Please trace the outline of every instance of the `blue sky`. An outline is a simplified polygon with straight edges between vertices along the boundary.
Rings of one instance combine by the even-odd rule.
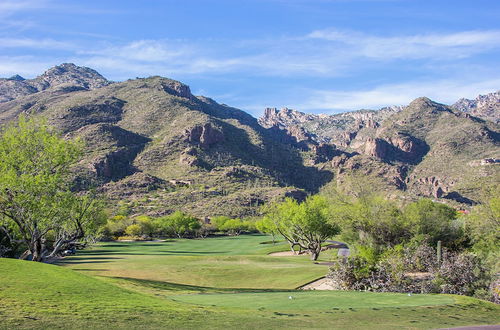
[[[306,112],[333,113],[348,110],[406,104],[416,97],[427,96],[442,103],[451,103],[462,97],[470,98],[500,89],[500,0],[455,1],[397,0],[245,0],[121,1],[0,0],[0,78],[18,73],[27,78],[32,78],[54,65],[69,62],[93,68],[109,79],[117,81],[159,74],[189,84],[193,93],[205,95],[258,116],[265,107],[289,107]]]

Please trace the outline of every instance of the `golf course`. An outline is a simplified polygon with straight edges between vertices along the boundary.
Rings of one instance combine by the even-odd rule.
[[[424,329],[500,323],[500,307],[494,304],[468,297],[453,295],[357,292],[353,291],[304,291],[297,288],[325,275],[328,270],[327,264],[335,254],[335,250],[323,252],[316,265],[306,256],[271,256],[270,252],[285,251],[288,246],[283,243],[272,244],[270,235],[241,235],[243,236],[158,241],[126,242],[121,241],[101,243],[51,264],[38,263],[11,259],[0,259],[2,274],[0,290],[0,329],[27,328],[200,328],[275,328]]]

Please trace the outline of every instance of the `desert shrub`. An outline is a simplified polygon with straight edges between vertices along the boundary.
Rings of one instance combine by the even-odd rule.
[[[477,289],[487,289],[489,284],[486,270],[483,266],[480,259],[475,255],[471,253],[463,253],[459,254],[453,253],[446,253],[443,257],[443,262],[434,274],[435,278],[435,283],[439,284],[441,289],[441,293],[447,293],[465,295],[473,295]]]
[[[461,253],[444,251],[442,264],[438,264],[436,252],[431,246],[423,244],[417,247],[406,247],[398,246],[385,252],[374,259],[372,251],[360,253],[337,263],[331,268],[328,276],[337,284],[337,289],[346,290],[366,290],[383,292],[446,293],[475,296],[491,300],[495,298],[490,289],[491,277],[481,261],[477,256],[468,252]]]

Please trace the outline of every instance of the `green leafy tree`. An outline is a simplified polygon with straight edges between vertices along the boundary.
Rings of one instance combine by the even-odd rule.
[[[472,210],[470,214],[464,217],[465,223],[465,228],[474,245],[473,248],[491,267],[494,273],[500,272],[500,202],[500,198],[497,190],[496,194],[485,199],[483,203],[475,206]]]
[[[263,217],[263,218],[255,222],[255,226],[258,231],[262,233],[269,234],[272,236],[272,239],[274,245],[276,241],[276,236],[280,234],[279,233],[276,227],[273,222],[269,217]]]
[[[158,229],[155,223],[152,218],[146,215],[140,215],[142,216],[137,216],[134,220],[134,222],[140,226],[140,235],[144,235],[149,237],[153,237],[156,233]]]
[[[321,251],[321,245],[324,240],[340,233],[340,227],[335,223],[331,221],[329,204],[323,196],[315,195],[307,198],[304,202],[300,203],[293,199],[287,198],[284,202],[272,204],[265,210],[265,220],[268,224],[272,223],[275,227],[270,230],[276,231],[288,241],[292,248],[296,245],[310,253],[312,260],[317,260]]]
[[[462,236],[460,223],[456,221],[457,215],[456,210],[444,204],[434,202],[429,199],[420,199],[418,202],[411,203],[404,208],[403,215],[407,222],[413,237],[421,236],[428,240],[428,242],[435,246],[438,241],[442,241],[446,244],[455,244],[455,241]]]
[[[126,235],[135,237],[141,235],[142,233],[142,229],[140,225],[136,223],[128,226],[125,230]]]
[[[214,226],[215,230],[223,231],[223,229],[221,229],[227,221],[231,220],[231,218],[226,216],[215,216],[217,217],[212,217],[210,220],[211,224]]]
[[[200,229],[201,225],[200,221],[196,218],[190,215],[184,213],[180,211],[176,211],[170,215],[163,217],[159,218],[157,223],[160,228],[166,233],[171,233],[175,235],[179,238],[183,237],[187,234],[192,233]]]
[[[31,255],[31,259],[35,261],[41,261],[45,256],[54,254],[54,248],[60,249],[71,242],[85,237],[87,225],[91,223],[95,214],[99,213],[100,208],[99,204],[93,202],[94,197],[88,196],[78,196],[70,191],[71,180],[70,173],[70,166],[76,162],[80,154],[81,148],[79,143],[65,140],[44,123],[36,120],[21,117],[17,123],[6,127],[0,137],[0,213],[5,221],[15,224],[17,231],[28,249],[20,257],[25,258]],[[55,242],[55,246],[48,244],[51,239]]]
[[[249,229],[249,223],[240,219],[232,219],[225,221],[222,226],[219,227],[219,230],[227,232],[232,235],[240,235],[241,232]]]

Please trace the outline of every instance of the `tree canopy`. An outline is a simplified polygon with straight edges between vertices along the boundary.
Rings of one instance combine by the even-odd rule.
[[[265,211],[265,216],[262,224],[258,225],[270,233],[276,232],[283,236],[289,243],[292,248],[296,245],[305,250],[310,252],[312,261],[317,259],[321,251],[321,245],[326,239],[338,234],[341,228],[330,220],[330,210],[326,199],[318,195],[307,197],[304,202],[300,203],[293,199],[288,198],[283,202],[270,205]]]
[[[78,142],[63,139],[52,129],[42,121],[21,117],[18,122],[7,127],[0,136],[0,216],[5,228],[14,226],[15,230],[27,247],[26,252],[22,255],[23,259],[29,256],[35,261],[41,261],[44,257],[54,255],[68,244],[85,237],[91,231],[97,232],[96,220],[100,219],[101,205],[90,192],[77,195],[71,191],[70,167],[77,161],[82,148]]]

